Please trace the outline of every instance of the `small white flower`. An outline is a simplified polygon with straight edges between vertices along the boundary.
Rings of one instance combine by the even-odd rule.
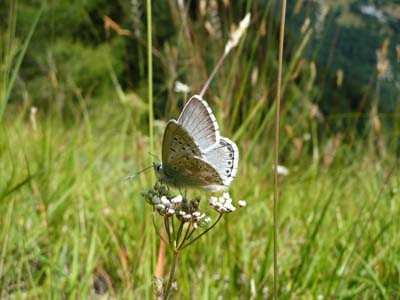
[[[191,87],[179,81],[176,81],[174,87],[174,91],[177,93],[182,93],[186,94],[190,92],[191,91]]]
[[[245,207],[247,204],[245,200],[239,200],[238,203],[239,207]]]
[[[224,204],[225,202],[226,201],[224,197],[218,197],[218,199],[217,203]]]
[[[232,203],[232,199],[230,198],[226,200],[224,204],[225,205],[231,205]]]
[[[168,208],[166,213],[169,215],[173,215],[175,212],[175,210],[171,208]]]
[[[165,205],[170,205],[171,202],[168,200],[166,196],[162,196],[161,199],[161,203]]]
[[[152,203],[155,204],[159,204],[160,202],[160,198],[156,195],[152,197]]]
[[[175,196],[175,197],[171,199],[171,202],[176,204],[181,203],[183,199],[182,195],[179,195]]]
[[[224,206],[226,212],[232,212],[236,210],[236,207],[235,207],[231,204],[230,203]]]
[[[230,194],[228,192],[224,192],[222,197],[227,200],[231,199]]]
[[[196,217],[196,218],[201,216],[201,213],[197,211],[196,211],[192,213],[192,216]]]
[[[219,202],[216,202],[214,205],[214,206],[217,210],[223,207],[223,204]]]
[[[190,214],[186,214],[182,217],[186,220],[190,220],[191,219],[191,215]]]
[[[277,173],[280,175],[285,176],[289,175],[289,170],[285,167],[281,165],[278,165],[277,169]],[[274,170],[274,165],[272,165],[272,169]]]
[[[181,216],[185,216],[186,214],[186,212],[185,212],[181,210],[180,212],[179,210],[178,214]]]
[[[217,202],[217,198],[213,196],[211,196],[208,201],[211,206],[212,204],[212,206]]]
[[[208,216],[204,218],[204,222],[206,223],[210,223],[211,221],[211,217]]]
[[[156,204],[154,207],[159,211],[163,211],[165,209],[165,205],[161,204]]]

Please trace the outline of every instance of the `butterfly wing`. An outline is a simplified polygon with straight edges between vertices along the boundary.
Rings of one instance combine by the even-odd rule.
[[[224,186],[229,186],[232,181],[235,177],[237,172],[239,157],[239,151],[237,146],[234,142],[229,139],[225,137],[221,137],[218,144],[217,144],[207,151],[204,155],[206,160],[217,170],[220,177],[222,181]]]
[[[196,142],[201,149],[207,149],[219,141],[220,136],[219,131],[219,127],[215,117],[212,111],[207,102],[202,99],[201,96],[195,95],[188,101],[183,110],[178,120],[178,121],[186,130],[192,137]]]
[[[191,155],[190,153],[185,153],[176,157],[166,166],[164,171],[169,178],[174,178],[174,180],[170,183],[179,187],[184,187],[199,188],[211,191],[225,190],[226,187],[218,171],[209,163],[201,157]]]
[[[193,138],[185,129],[184,127],[175,120],[170,120],[167,124],[165,130],[163,139],[162,152],[162,159],[163,165],[168,165],[170,161],[174,160],[178,156],[182,155],[184,153],[202,157],[202,153],[198,145]]]
[[[224,137],[220,137],[218,124],[208,104],[198,96],[193,96],[188,102],[184,108],[178,120],[170,120],[167,124],[164,134],[163,140],[162,155],[163,168],[159,178],[169,184],[179,187],[187,187],[200,188],[211,191],[217,191],[224,190],[230,185],[236,174],[238,165],[239,153],[238,149],[235,143]]]

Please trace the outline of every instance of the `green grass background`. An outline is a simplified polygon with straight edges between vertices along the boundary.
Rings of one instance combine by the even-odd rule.
[[[148,154],[151,141],[148,127],[146,46],[140,37],[121,37],[112,32],[103,40],[103,31],[93,14],[101,5],[94,1],[83,6],[76,2],[71,3],[72,14],[92,20],[87,27],[77,27],[83,37],[86,31],[96,32],[102,42],[92,47],[57,36],[57,11],[67,4],[50,2],[29,11],[33,17],[25,19],[24,2],[11,1],[7,11],[7,22],[2,30],[0,156],[0,299],[152,299],[151,279],[155,268],[155,255],[158,243],[151,220],[151,209],[140,195],[140,190],[152,188],[154,177],[151,172],[143,173],[132,181],[123,182],[123,178],[151,164],[154,158]],[[279,299],[400,299],[400,221],[398,152],[399,146],[399,108],[385,115],[368,111],[354,111],[338,114],[323,113],[324,119],[310,113],[319,100],[318,70],[312,59],[303,54],[314,31],[312,26],[304,33],[296,32],[295,47],[286,49],[283,88],[280,158],[291,174],[280,179],[279,228]],[[223,133],[237,142],[241,153],[238,176],[232,184],[231,193],[234,200],[246,199],[248,207],[224,217],[219,226],[181,254],[176,277],[179,289],[173,299],[272,299],[272,208],[273,104],[276,86],[277,40],[274,5],[250,1],[245,5],[225,5],[221,2],[213,15],[212,9],[191,19],[173,0],[161,5],[157,0],[153,5],[153,36],[164,30],[172,31],[174,37],[163,42],[155,41],[153,50],[155,110],[154,138],[155,154],[160,155],[164,121],[178,117],[181,105],[190,96],[175,93],[172,86],[176,80],[185,81],[197,93],[223,50],[232,22],[237,24],[246,11],[252,11],[252,24],[246,37],[227,59],[206,96],[216,115]],[[54,33],[46,47],[49,61],[35,64],[36,42],[46,24],[52,24]],[[379,79],[375,78],[363,96],[379,102]],[[156,13],[165,8],[176,21],[169,29],[162,29],[163,18]],[[219,17],[221,28],[214,27],[216,37],[204,30],[204,22],[215,22],[212,18]],[[121,57],[135,59],[130,75]],[[19,24],[31,24],[21,33]],[[32,105],[39,109],[35,116],[31,112]],[[45,70],[35,69],[44,64]]]

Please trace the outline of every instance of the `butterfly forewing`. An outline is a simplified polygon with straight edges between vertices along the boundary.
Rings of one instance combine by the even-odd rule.
[[[187,103],[184,108],[178,120],[178,121],[187,131],[194,139],[201,149],[206,149],[211,146],[218,142],[220,136],[219,131],[219,127],[215,117],[206,101],[202,100],[200,96],[193,96]]]
[[[163,140],[162,155],[162,161],[164,165],[167,165],[178,156],[182,155],[183,153],[192,155],[197,156],[202,156],[202,152],[197,144],[187,131],[175,120],[170,120],[167,124],[164,134]]]

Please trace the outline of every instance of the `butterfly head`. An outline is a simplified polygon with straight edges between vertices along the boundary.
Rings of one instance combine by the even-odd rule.
[[[162,164],[161,162],[155,162],[154,164],[153,162],[153,167],[157,178],[158,180],[163,181],[165,180],[165,176]]]

